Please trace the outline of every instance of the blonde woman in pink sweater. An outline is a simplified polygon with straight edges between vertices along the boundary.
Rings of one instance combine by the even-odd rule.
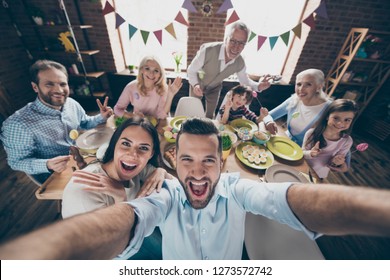
[[[182,78],[176,77],[172,84],[171,80],[167,85],[164,71],[158,59],[153,56],[145,56],[142,60],[139,66],[139,72],[136,80],[129,83],[124,89],[114,108],[114,112],[116,116],[129,118],[134,114],[142,117],[147,116],[151,116],[157,119],[165,119],[169,114],[173,98],[182,86]],[[127,112],[126,110],[130,103],[133,107],[133,112],[131,113]]]

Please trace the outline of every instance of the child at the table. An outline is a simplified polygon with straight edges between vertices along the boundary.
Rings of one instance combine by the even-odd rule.
[[[169,81],[167,86],[164,70],[156,57],[152,56],[145,56],[142,60],[139,66],[139,71],[136,80],[132,81],[125,87],[114,108],[115,115],[119,117],[125,116],[127,118],[133,115],[125,111],[130,103],[133,107],[133,114],[138,115],[142,117],[147,116],[151,116],[157,119],[166,119],[170,111],[173,98],[182,86],[182,79],[179,77],[175,78],[174,82]]]
[[[320,178],[326,178],[330,170],[337,172],[346,172],[349,168],[349,163],[346,157],[353,143],[353,139],[348,135],[352,128],[352,123],[356,113],[358,110],[357,104],[352,100],[346,99],[337,99],[331,103],[322,115],[314,127],[308,130],[305,134],[302,149],[303,147],[304,156],[308,163],[310,165]]]
[[[259,117],[247,107],[253,99],[254,92],[250,87],[246,86],[239,85],[234,87],[227,93],[226,100],[225,104],[222,104],[220,108],[216,119],[225,124],[233,120],[238,119],[245,118],[256,123],[260,123],[264,117],[268,115],[268,110],[260,105],[260,112]]]

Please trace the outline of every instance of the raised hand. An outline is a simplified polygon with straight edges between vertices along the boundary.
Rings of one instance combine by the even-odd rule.
[[[112,179],[103,174],[92,173],[80,170],[73,172],[73,178],[75,176],[74,183],[79,183],[87,186],[83,190],[91,191],[108,195],[114,198],[115,202],[122,202],[127,200],[127,198],[124,186],[121,182]]]
[[[64,171],[66,169],[67,165],[67,164],[71,158],[70,154],[65,156],[61,156],[55,157],[51,159],[47,160],[47,161],[46,165],[49,170],[60,173]]]
[[[106,96],[103,105],[99,99],[96,99],[97,104],[100,110],[100,113],[104,119],[108,119],[113,113],[113,109],[112,108],[108,106],[108,96]]]
[[[320,142],[318,140],[315,145],[312,148],[310,152],[310,155],[313,157],[317,157],[321,152],[320,146]]]
[[[268,74],[264,76],[261,80],[258,86],[258,90],[261,91],[268,89],[271,85],[270,79],[271,81],[272,77],[272,76]]]
[[[168,93],[172,94],[174,96],[179,91],[183,84],[182,82],[182,78],[180,77],[176,77],[173,83],[171,82],[173,81],[169,80],[168,85]]]

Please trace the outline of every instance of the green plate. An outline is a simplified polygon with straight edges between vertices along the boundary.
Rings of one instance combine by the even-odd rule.
[[[303,156],[303,152],[301,147],[297,144],[288,138],[287,137],[279,136],[273,136],[266,144],[267,148],[275,155],[283,159],[293,161],[300,160]]]
[[[251,142],[242,142],[236,147],[235,152],[236,157],[245,165],[252,168],[257,169],[266,169],[271,166],[274,162],[274,158],[271,152],[267,150],[266,146],[255,144],[257,143]],[[267,159],[266,163],[263,163],[257,164],[249,162],[249,160],[243,157],[242,152],[243,147],[248,145],[257,146],[261,148],[266,150],[267,155]]]
[[[254,133],[254,132],[258,131],[258,125],[255,123],[249,120],[245,119],[236,119],[232,121],[228,124],[231,126],[236,130],[237,130],[242,127],[244,127],[248,128],[250,132]]]
[[[187,117],[185,116],[176,116],[178,117],[174,117],[170,122],[170,125],[171,127],[176,129],[179,130],[183,121],[187,119]]]

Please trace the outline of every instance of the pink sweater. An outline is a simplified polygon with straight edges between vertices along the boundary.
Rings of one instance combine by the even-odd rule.
[[[130,103],[133,107],[133,113],[142,113],[146,116],[152,116],[158,119],[164,119],[167,117],[167,113],[163,110],[166,102],[167,96],[165,92],[163,96],[158,95],[155,89],[151,91],[147,92],[147,96],[142,96],[139,92],[137,86],[138,82],[135,80],[126,85],[123,91],[114,108],[115,115],[122,117],[124,113]]]
[[[330,170],[327,165],[330,161],[335,155],[340,154],[346,156],[353,143],[353,139],[348,135],[345,135],[340,139],[336,141],[333,141],[325,139],[327,143],[326,147],[322,149],[321,153],[317,157],[313,157],[310,155],[310,151],[313,145],[307,145],[307,141],[309,136],[313,133],[314,129],[312,128],[305,133],[304,141],[302,146],[304,154],[304,157],[308,163],[314,170],[320,178],[326,178]]]

